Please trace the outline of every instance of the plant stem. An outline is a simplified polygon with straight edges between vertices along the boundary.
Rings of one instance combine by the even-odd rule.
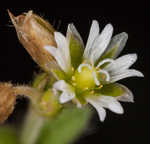
[[[35,144],[37,138],[40,132],[40,129],[44,123],[45,119],[42,116],[38,115],[38,114],[30,105],[29,110],[26,117],[23,127],[21,134],[21,143],[24,144]]]

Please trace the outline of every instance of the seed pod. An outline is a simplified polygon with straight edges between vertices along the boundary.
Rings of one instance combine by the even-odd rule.
[[[55,67],[56,69],[57,65],[55,60],[44,48],[44,46],[47,45],[55,46],[56,48],[56,43],[54,37],[54,31],[55,31],[51,24],[44,20],[39,16],[30,11],[27,13],[22,14],[16,17],[8,10],[8,13],[15,28],[18,36],[19,40],[24,47],[28,52],[36,63],[41,66],[44,70],[49,71],[50,71],[50,69]]]
[[[13,88],[12,84],[8,83],[0,83],[0,123],[2,123],[7,119],[9,115],[13,112],[16,100],[16,95],[13,89]]]

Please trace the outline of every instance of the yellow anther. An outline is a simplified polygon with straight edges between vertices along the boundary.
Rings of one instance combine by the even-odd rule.
[[[75,67],[70,68],[72,69],[72,71],[76,70],[73,68]]]
[[[86,87],[85,90],[88,90],[90,88]]]
[[[73,86],[76,86],[76,83],[72,83]]]
[[[100,90],[103,86],[104,85],[99,85],[98,89],[99,88]]]
[[[72,81],[75,81],[75,76],[72,76]]]
[[[90,93],[90,94],[94,94],[94,90],[93,89]]]

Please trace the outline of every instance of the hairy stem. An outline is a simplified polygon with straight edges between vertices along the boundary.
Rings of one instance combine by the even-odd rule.
[[[24,123],[23,128],[21,132],[21,143],[24,144],[35,144],[35,143],[40,132],[40,128],[43,126],[45,119],[41,116],[30,106],[30,107],[25,120]]]

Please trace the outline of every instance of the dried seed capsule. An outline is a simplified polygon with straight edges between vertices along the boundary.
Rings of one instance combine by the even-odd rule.
[[[22,14],[16,17],[8,10],[9,15],[13,24],[14,25],[19,39],[21,43],[28,52],[32,57],[35,62],[41,66],[44,70],[49,71],[50,71],[51,68],[56,68],[57,66],[55,59],[44,49],[44,46],[47,45],[55,46],[56,48],[56,43],[54,37],[54,31],[55,31],[51,24],[44,20],[39,16],[30,11],[27,13]]]
[[[2,123],[7,119],[9,115],[13,112],[16,100],[16,95],[13,89],[13,88],[12,84],[8,83],[0,83],[0,123]]]

